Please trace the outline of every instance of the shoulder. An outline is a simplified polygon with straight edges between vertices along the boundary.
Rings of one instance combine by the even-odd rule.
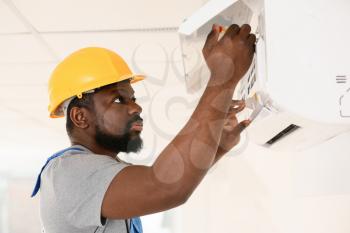
[[[56,178],[58,174],[61,178],[68,177],[73,178],[84,177],[89,176],[93,174],[98,174],[102,175],[106,172],[112,172],[117,173],[123,168],[130,165],[122,161],[118,161],[109,156],[96,154],[86,150],[67,150],[59,156],[51,160],[45,169],[42,175],[56,176]]]

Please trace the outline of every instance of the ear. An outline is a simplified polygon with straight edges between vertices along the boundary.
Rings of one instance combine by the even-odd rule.
[[[75,107],[73,107],[70,111],[70,118],[74,125],[78,128],[85,129],[89,127],[89,120],[91,116],[90,112],[85,108]]]

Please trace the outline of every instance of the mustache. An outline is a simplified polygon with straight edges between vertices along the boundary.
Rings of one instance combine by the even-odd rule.
[[[141,122],[142,123],[143,122],[143,118],[140,117],[140,115],[134,115],[129,121],[128,123],[131,124],[135,122]]]
[[[131,129],[132,124],[136,122],[140,122],[143,123],[143,118],[139,117],[141,116],[137,114],[138,115],[135,115],[128,121],[126,129],[128,131],[130,129]]]

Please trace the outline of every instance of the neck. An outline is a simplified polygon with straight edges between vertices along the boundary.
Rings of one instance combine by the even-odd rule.
[[[90,138],[86,137],[80,138],[74,137],[70,137],[71,145],[80,145],[85,147],[91,151],[96,154],[105,155],[115,158],[119,152],[116,152],[108,150],[98,145],[95,141]]]

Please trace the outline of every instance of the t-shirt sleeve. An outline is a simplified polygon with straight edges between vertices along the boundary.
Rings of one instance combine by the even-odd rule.
[[[104,224],[101,219],[101,208],[103,199],[109,185],[113,179],[127,164],[118,162],[110,157],[101,155],[85,154],[77,154],[73,155],[65,156],[55,159],[47,168],[45,177],[51,183],[54,195],[59,207],[59,211],[65,214],[67,222],[73,226],[80,228],[92,226],[101,226]]]

